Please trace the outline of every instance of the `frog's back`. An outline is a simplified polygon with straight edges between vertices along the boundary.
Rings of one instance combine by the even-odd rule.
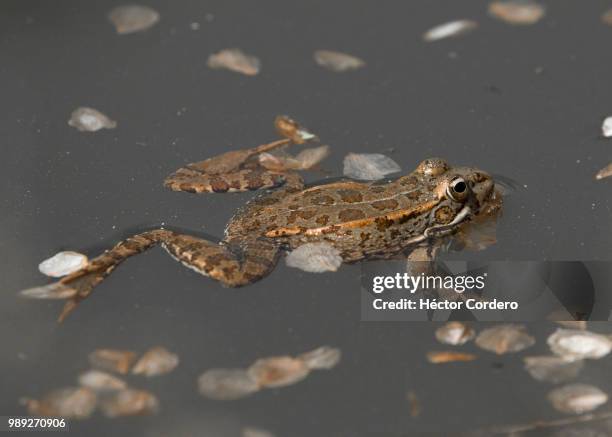
[[[365,184],[349,181],[316,186],[292,193],[274,193],[255,199],[236,214],[228,226],[227,235],[232,236],[251,234],[272,238],[289,237],[307,233],[312,237],[325,233],[330,240],[338,236],[340,227],[347,228],[366,227],[382,217],[394,212],[409,210],[415,206],[429,200],[432,195],[431,190],[423,189],[422,183],[408,179],[392,183],[378,184],[373,183]]]

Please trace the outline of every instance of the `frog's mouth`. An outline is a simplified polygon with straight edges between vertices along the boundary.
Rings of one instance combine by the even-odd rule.
[[[452,221],[446,224],[434,226],[427,228],[422,234],[411,239],[408,243],[419,243],[429,238],[435,237],[443,235],[452,231],[460,224],[464,221],[471,216],[472,210],[471,206],[465,205],[459,212]]]

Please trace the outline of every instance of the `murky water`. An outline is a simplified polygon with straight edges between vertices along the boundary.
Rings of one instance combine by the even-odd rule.
[[[15,291],[45,282],[35,266],[59,250],[76,250],[92,255],[139,229],[160,225],[221,237],[225,222],[252,194],[194,196],[165,190],[160,182],[178,167],[237,147],[252,146],[275,138],[271,122],[278,113],[289,113],[314,131],[333,150],[321,173],[308,174],[310,182],[341,175],[343,157],[350,152],[388,154],[408,172],[428,156],[441,156],[453,163],[473,165],[516,181],[519,187],[506,202],[496,245],[473,256],[489,259],[611,260],[611,182],[594,180],[594,174],[611,160],[610,143],[598,137],[601,120],[612,112],[608,89],[612,63],[607,57],[612,29],[599,22],[609,3],[559,1],[550,4],[545,18],[534,26],[515,28],[487,17],[486,2],[426,1],[400,2],[312,1],[295,4],[183,0],[179,2],[148,1],[161,15],[160,23],[143,33],[118,36],[105,16],[119,2],[83,2],[5,1],[0,7],[0,78],[3,85],[0,205],[0,345],[0,416],[25,414],[17,399],[76,383],[77,375],[88,368],[87,354],[99,347],[145,350],[159,343],[180,355],[181,363],[173,373],[155,380],[131,379],[129,384],[155,392],[162,406],[158,416],[112,420],[99,417],[71,425],[74,434],[193,435],[235,436],[244,425],[267,429],[279,436],[403,434],[427,430],[462,430],[560,417],[545,400],[551,385],[534,382],[522,368],[521,354],[498,357],[469,345],[461,350],[479,355],[475,362],[434,366],[426,361],[426,353],[436,346],[433,323],[360,323],[359,265],[343,266],[338,272],[316,275],[287,268],[282,261],[267,279],[240,290],[227,289],[186,269],[157,249],[127,261],[62,325],[54,323],[61,303],[18,300]],[[341,348],[343,361],[332,371],[319,372],[291,387],[263,391],[247,399],[231,402],[208,401],[197,394],[196,377],[207,368],[247,366],[260,357],[297,354],[325,344]],[[262,60],[261,72],[253,78],[206,67],[208,55],[227,47],[238,47]],[[72,111],[79,106],[92,106],[118,122],[116,129],[84,134],[66,125]],[[339,50],[363,58],[366,67],[341,74],[322,69],[311,59],[314,50]],[[458,18],[474,19],[481,25],[468,36],[424,44],[420,34],[435,25]],[[608,360],[589,361],[579,378],[612,393]],[[528,325],[537,342],[529,354],[546,353],[545,338],[555,327],[544,323]],[[409,391],[418,397],[422,413],[410,417]],[[606,324],[595,324],[595,331],[612,332]]]

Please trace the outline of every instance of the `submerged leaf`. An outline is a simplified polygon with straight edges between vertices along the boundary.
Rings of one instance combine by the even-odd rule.
[[[160,20],[160,14],[150,7],[139,5],[123,5],[112,9],[108,16],[109,19],[114,26],[118,34],[128,34],[143,31],[155,25]]]
[[[330,271],[336,271],[341,265],[343,261],[339,251],[328,243],[308,243],[300,246],[288,254],[286,258],[286,262],[287,266],[300,269],[307,272],[320,273]]]
[[[476,344],[483,349],[499,354],[511,353],[523,350],[535,344],[535,339],[527,333],[526,326],[514,324],[501,324],[484,330],[476,337]]]
[[[95,132],[102,129],[112,129],[116,128],[117,122],[109,118],[109,117],[97,110],[89,107],[79,107],[71,113],[71,116],[68,122],[69,126],[73,127],[82,132]]]
[[[216,400],[233,400],[245,397],[258,391],[260,387],[257,381],[244,369],[223,369],[211,369],[203,373],[198,379],[198,391],[204,396]]]
[[[84,267],[88,264],[88,259],[86,255],[71,251],[64,251],[58,253],[51,257],[45,260],[39,264],[39,271],[47,276],[54,277],[62,277],[74,272]]]
[[[436,26],[432,28],[423,34],[423,40],[430,42],[450,37],[458,36],[475,30],[478,26],[476,22],[471,20],[464,19],[449,22]]]
[[[546,340],[552,352],[558,355],[571,359],[597,359],[607,355],[612,351],[612,341],[605,336],[584,330],[558,329]]]
[[[435,335],[438,341],[445,344],[454,345],[462,345],[475,337],[475,332],[471,327],[461,322],[449,322],[437,329]]]
[[[90,370],[81,374],[78,379],[80,385],[91,389],[97,392],[104,392],[122,390],[127,388],[126,382],[108,373],[96,370]]]
[[[313,350],[302,354],[298,356],[310,370],[330,369],[336,366],[339,362],[341,358],[341,351],[337,348],[327,346],[323,346]]]
[[[250,76],[258,75],[261,67],[261,63],[257,57],[246,54],[239,49],[234,48],[232,49],[225,49],[209,56],[207,64],[211,69],[225,69]]]
[[[598,180],[606,178],[612,176],[612,162],[605,167],[598,171],[595,177]]]
[[[157,413],[159,409],[159,402],[153,394],[147,391],[132,389],[125,389],[114,393],[103,399],[100,404],[100,408],[103,414],[107,417],[112,418],[124,416],[145,415]]]
[[[105,370],[113,371],[122,374],[127,374],[136,356],[134,352],[125,350],[103,349],[99,349],[89,354],[89,360],[92,366]]]
[[[344,159],[344,167],[343,174],[350,178],[361,180],[379,180],[385,178],[387,175],[401,171],[401,167],[394,161],[385,155],[376,153],[370,154],[361,154],[349,153]]]
[[[533,356],[524,358],[525,368],[535,380],[548,382],[556,384],[575,378],[583,367],[583,361],[579,360],[572,360],[557,356]]]
[[[132,374],[140,374],[149,377],[165,374],[171,372],[179,363],[179,359],[177,355],[162,347],[154,347],[146,352],[135,364],[132,370]]]
[[[315,62],[320,66],[335,72],[343,72],[358,69],[365,66],[365,62],[360,58],[344,53],[335,51],[323,50],[317,50],[314,54]]]
[[[271,357],[258,360],[248,368],[248,372],[251,378],[256,381],[259,386],[264,387],[280,387],[294,384],[305,378],[309,374],[310,370],[304,361],[300,359],[287,356],[281,356],[279,357]]]
[[[591,411],[606,403],[608,399],[608,395],[595,386],[584,384],[571,384],[552,390],[547,397],[556,410],[566,413],[579,414]]]
[[[36,416],[57,416],[74,419],[84,419],[89,417],[93,412],[96,406],[97,400],[96,394],[88,388],[83,387],[79,388],[70,387],[54,391],[39,400],[29,399],[24,399],[29,415]]]

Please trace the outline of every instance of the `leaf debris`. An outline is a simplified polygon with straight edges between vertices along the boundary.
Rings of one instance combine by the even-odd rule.
[[[544,6],[529,0],[501,0],[490,3],[488,10],[490,15],[511,24],[518,25],[529,25],[534,24],[541,20],[545,14],[545,10]]]
[[[516,324],[501,324],[484,330],[476,337],[476,345],[483,349],[493,352],[499,355],[507,353],[519,352],[535,344],[535,340],[532,336],[528,334],[525,326]]]
[[[548,394],[548,398],[554,408],[561,412],[573,414],[579,414],[592,411],[604,404],[608,401],[608,395],[595,386],[576,383],[578,384],[570,384],[553,390]]]
[[[476,29],[478,25],[475,21],[466,19],[452,21],[433,27],[423,34],[423,39],[428,42],[431,42],[447,38],[466,34]]]
[[[72,127],[73,127],[82,132],[95,132],[102,129],[113,129],[117,127],[117,122],[111,119],[107,116],[94,108],[86,107],[79,107],[72,112],[67,124]]]
[[[348,177],[359,180],[377,180],[384,179],[387,175],[401,171],[401,167],[394,161],[385,155],[376,153],[367,153],[363,154],[349,153],[344,159],[343,166],[344,164],[343,174]]]
[[[301,245],[294,250],[288,253],[285,260],[287,266],[300,269],[307,272],[315,273],[319,273],[331,271],[337,271],[343,261],[339,251],[330,244],[324,242],[320,243],[308,243]]]
[[[108,15],[110,22],[114,25],[115,29],[118,34],[128,34],[146,30],[154,26],[160,19],[160,14],[155,10],[150,7],[141,5],[124,5],[113,8]]]
[[[318,50],[314,52],[315,62],[320,66],[335,72],[344,72],[358,69],[365,66],[365,61],[355,56],[345,53],[336,51],[324,50]]]
[[[62,251],[47,259],[41,262],[38,267],[40,272],[47,276],[54,277],[62,277],[74,272],[84,267],[88,264],[88,257],[82,254],[72,251]]]
[[[207,62],[208,66],[213,69],[224,69],[250,76],[256,75],[260,72],[261,66],[260,60],[254,56],[246,54],[239,49],[235,48],[231,48],[222,50],[215,54],[210,55]]]

